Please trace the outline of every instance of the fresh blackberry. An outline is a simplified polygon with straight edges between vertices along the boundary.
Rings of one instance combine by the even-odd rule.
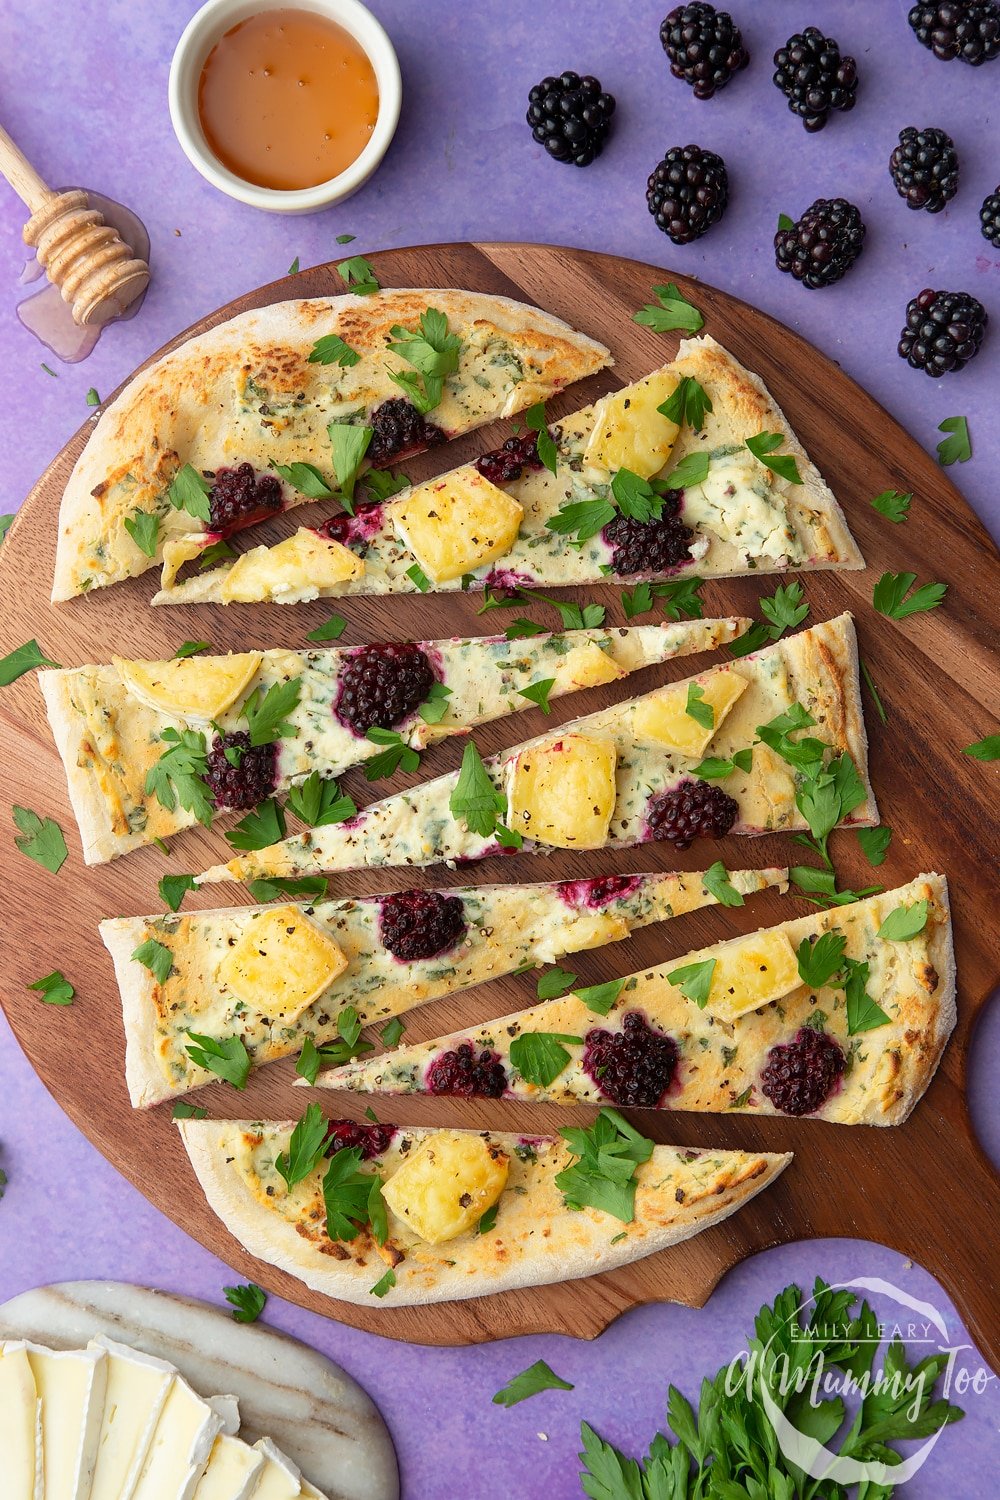
[[[674,244],[684,245],[697,239],[723,217],[728,201],[728,175],[723,158],[711,151],[692,144],[670,148],[649,176],[646,191],[647,205],[659,229],[670,237]]]
[[[602,529],[603,541],[612,549],[612,569],[619,576],[666,573],[690,559],[689,545],[694,534],[680,519],[680,504],[683,491],[669,491],[663,498],[661,518],[645,521],[619,514]]]
[[[949,3],[926,4],[920,3],[913,5],[908,14],[909,23],[919,41],[941,60],[959,59],[976,67],[1000,55],[1000,7],[992,0],[949,0]]]
[[[677,6],[665,17],[660,28],[660,41],[669,60],[671,73],[692,87],[696,99],[707,99],[728,83],[734,74],[747,66],[749,58],[739,29],[728,12],[716,10],[712,4],[695,2]]]
[[[207,756],[204,777],[217,808],[240,810],[252,809],[272,794],[277,782],[277,746],[273,743],[252,747],[249,733],[241,730],[217,735]]]
[[[686,778],[675,786],[652,797],[647,807],[646,824],[648,832],[654,841],[670,841],[677,850],[687,849],[696,837],[723,838],[737,821],[739,813],[738,803],[717,785],[700,779]]]
[[[253,524],[284,509],[280,481],[272,474],[258,474],[250,463],[243,463],[236,467],[221,467],[215,471],[212,487],[209,493],[210,530],[226,535]]]
[[[844,1054],[838,1043],[823,1031],[809,1027],[802,1027],[792,1042],[772,1047],[761,1075],[761,1090],[777,1109],[794,1117],[813,1113],[825,1102],[846,1065]]]
[[[853,57],[841,55],[839,46],[833,38],[825,37],[817,27],[810,27],[792,36],[774,55],[775,72],[773,78],[775,85],[786,95],[790,110],[802,118],[807,131],[814,132],[824,127],[832,110],[848,111],[855,106],[858,83],[857,65]]]
[[[334,713],[340,721],[362,737],[374,726],[392,730],[410,715],[424,702],[437,679],[427,655],[416,645],[411,643],[368,645],[351,653],[341,671]]]
[[[853,265],[863,249],[866,230],[858,209],[844,198],[817,199],[790,228],[779,228],[774,237],[776,263],[779,270],[790,273],[807,288],[818,289],[837,283]]]
[[[404,397],[392,397],[381,403],[368,419],[373,435],[366,454],[367,461],[374,467],[381,467],[398,456],[417,452],[437,446],[446,440],[445,432],[427,419]]]
[[[429,1066],[425,1080],[431,1093],[469,1098],[474,1097],[501,1098],[506,1089],[507,1081],[504,1065],[497,1053],[484,1049],[477,1056],[472,1045],[466,1042],[459,1045],[457,1049],[439,1054]]]
[[[381,938],[386,948],[399,960],[408,962],[432,958],[458,943],[467,931],[462,899],[432,890],[409,890],[388,895],[382,899],[380,915]]]
[[[601,154],[609,134],[616,103],[614,96],[604,91],[596,78],[567,71],[557,77],[548,76],[530,90],[526,120],[532,128],[533,137],[555,160],[585,167]]]
[[[475,460],[475,467],[482,476],[495,485],[500,485],[520,479],[525,469],[539,470],[543,467],[537,452],[537,431],[529,430],[522,434],[514,434],[505,441],[500,448],[482,455]]]
[[[934,378],[963,368],[978,352],[986,332],[988,316],[982,304],[971,293],[925,290],[908,303],[905,326],[899,339],[898,352],[913,368],[921,369]]]
[[[386,1151],[396,1131],[396,1125],[380,1122],[365,1124],[345,1119],[328,1121],[326,1155],[331,1156],[342,1150],[360,1147],[362,1160],[370,1160]]]
[[[980,211],[981,232],[984,238],[996,248],[1000,248],[1000,184],[996,191],[985,198]]]
[[[659,1106],[675,1075],[678,1061],[678,1047],[672,1038],[649,1025],[639,1012],[631,1011],[624,1016],[622,1030],[617,1033],[595,1028],[586,1034],[582,1065],[604,1096],[620,1107],[655,1108]]]
[[[890,170],[897,192],[912,210],[924,209],[930,213],[939,213],[958,191],[959,163],[953,140],[945,131],[932,127],[919,130],[911,125],[900,132],[899,142],[890,155]]]

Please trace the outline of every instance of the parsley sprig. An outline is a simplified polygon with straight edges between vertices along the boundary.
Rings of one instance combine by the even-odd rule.
[[[499,817],[506,810],[506,799],[495,786],[475,744],[471,740],[465,745],[459,776],[449,798],[449,807],[453,817],[464,823],[469,832],[487,839],[496,832]]]
[[[212,823],[214,804],[204,778],[207,768],[207,746],[203,732],[189,729],[177,730],[169,726],[161,730],[160,739],[167,747],[147,773],[144,786],[146,796],[155,795],[160,804],[170,812],[179,804],[184,809],[193,813],[198,821],[207,827]]]
[[[420,413],[425,415],[441,402],[445,378],[458,370],[461,341],[459,335],[449,332],[446,314],[430,306],[419,317],[419,332],[394,324],[390,331],[394,341],[389,343],[388,348],[413,367],[413,371],[390,371],[390,378],[401,387]]]
[[[633,321],[650,328],[655,332],[666,332],[679,329],[689,332],[696,332],[704,326],[704,319],[699,310],[682,295],[675,283],[654,286],[652,290],[657,304],[648,304],[634,315]]]
[[[609,1214],[628,1224],[635,1219],[636,1168],[652,1156],[653,1144],[630,1125],[617,1110],[604,1106],[591,1128],[562,1127],[560,1133],[577,1161],[557,1174],[554,1180],[568,1208],[578,1210],[587,1206]]]
[[[874,587],[873,598],[875,609],[880,613],[894,620],[901,620],[913,614],[931,610],[941,605],[949,585],[938,582],[927,583],[910,592],[917,576],[912,572],[884,573]]]

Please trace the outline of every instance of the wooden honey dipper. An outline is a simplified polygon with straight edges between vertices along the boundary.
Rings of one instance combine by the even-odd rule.
[[[145,290],[151,277],[147,262],[137,258],[118,233],[89,202],[87,192],[79,188],[57,193],[48,186],[0,125],[0,172],[32,213],[23,230],[23,241],[33,248],[50,281],[59,287],[63,300],[70,305],[74,322],[81,326],[101,326],[121,315]]]

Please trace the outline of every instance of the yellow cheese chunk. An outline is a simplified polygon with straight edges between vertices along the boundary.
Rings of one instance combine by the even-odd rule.
[[[211,543],[204,532],[182,535],[165,543],[162,552],[163,562],[161,574],[161,590],[169,590],[184,564],[198,557]]]
[[[434,583],[442,583],[469,573],[506,554],[516,539],[524,510],[514,499],[482,476],[470,465],[450,475],[415,488],[410,494],[392,507],[392,519],[403,542],[415,556],[421,569]]]
[[[219,964],[217,976],[221,983],[255,1011],[282,1021],[294,1021],[346,968],[349,960],[339,946],[307,917],[300,908],[292,904],[267,909],[256,918]]]
[[[647,479],[660,472],[671,455],[679,430],[679,426],[662,415],[657,408],[672,395],[680,380],[676,374],[663,369],[596,402],[594,424],[584,455],[584,467],[600,468],[613,473],[622,467]]]
[[[509,1159],[501,1149],[475,1134],[441,1131],[428,1138],[388,1180],[382,1194],[391,1212],[427,1243],[438,1244],[474,1229],[484,1213],[498,1201],[508,1179]]]
[[[126,689],[141,702],[153,709],[182,717],[209,721],[218,717],[240,697],[258,671],[262,653],[252,652],[223,656],[209,656],[153,662],[111,658]]]
[[[747,680],[731,669],[717,672],[695,682],[703,695],[697,702],[708,706],[712,711],[712,723],[703,724],[687,711],[690,684],[686,682],[670,686],[645,699],[636,708],[633,721],[636,737],[641,740],[661,744],[682,754],[693,757],[703,755],[728,713],[747,687]]]
[[[723,948],[717,957],[706,1007],[708,1012],[728,1020],[757,1009],[784,996],[801,985],[796,955],[787,936],[781,933],[764,931]]]
[[[561,661],[557,669],[557,681],[564,676],[576,688],[584,688],[603,684],[623,678],[627,673],[594,640],[573,647]]]
[[[359,576],[364,572],[364,563],[343,544],[323,537],[308,528],[302,528],[272,548],[258,547],[236,559],[223,584],[221,592],[224,602],[251,602],[285,597],[290,601],[315,598],[321,589],[333,587]]]
[[[567,734],[549,742],[524,750],[514,761],[509,790],[509,826],[529,839],[562,848],[599,848],[605,843],[616,800],[616,750],[612,743],[581,735]]]

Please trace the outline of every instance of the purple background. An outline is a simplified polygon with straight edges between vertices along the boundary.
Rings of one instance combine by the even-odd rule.
[[[0,511],[11,511],[83,417],[88,386],[105,394],[170,335],[239,293],[283,275],[296,255],[304,266],[342,255],[334,236],[354,233],[353,251],[461,238],[536,239],[616,252],[704,276],[788,322],[844,365],[932,451],[942,417],[967,415],[976,456],[951,474],[995,532],[998,522],[1000,328],[968,371],[936,383],[907,368],[893,352],[907,298],[926,285],[974,291],[1000,324],[1000,256],[978,235],[978,205],[1000,178],[997,120],[1000,62],[980,69],[937,62],[912,39],[901,1],[734,0],[753,62],[718,99],[702,104],[669,75],[656,35],[664,0],[609,5],[606,0],[515,0],[474,6],[449,0],[374,0],[400,54],[406,95],[398,137],[378,174],[355,199],[322,215],[289,220],[261,215],[216,193],[190,167],[172,138],[165,100],[170,51],[194,8],[189,0],[0,0],[0,93],[6,126],[50,181],[85,183],[133,206],[152,233],[154,282],[139,318],[109,332],[86,364],[43,372],[44,350],[15,322],[22,214],[14,195],[0,185],[0,275],[4,448]],[[577,1497],[578,1424],[583,1417],[623,1447],[642,1452],[663,1416],[669,1381],[695,1396],[701,1378],[737,1353],[757,1307],[787,1283],[880,1274],[939,1307],[959,1343],[968,1338],[944,1295],[928,1275],[875,1244],[820,1241],[766,1253],[732,1272],[703,1311],[663,1306],[632,1311],[593,1344],[548,1336],[455,1351],[400,1346],[270,1300],[265,1317],[342,1361],[382,1405],[399,1448],[407,1497]],[[218,1300],[231,1272],[151,1208],[76,1132],[44,1090],[0,1021],[0,1161],[11,1178],[0,1212],[0,1298],[51,1280],[88,1276],[125,1278]],[[548,71],[594,71],[620,101],[615,135],[601,160],[583,172],[551,162],[531,141],[522,117],[528,88]],[[722,152],[730,169],[733,199],[725,220],[696,245],[677,250],[657,231],[644,206],[643,181],[665,148],[692,140]],[[808,293],[774,270],[770,241],[779,211],[797,214],[818,194],[855,200],[868,223],[868,247],[847,281],[822,293]],[[859,106],[809,137],[770,83],[770,54],[792,30],[819,20],[860,62]],[[1000,1401],[995,1380],[904,1493],[909,1497],[995,1498]],[[964,180],[956,201],[938,217],[910,213],[892,190],[885,164],[899,128],[909,123],[946,127],[958,144]],[[997,1006],[978,1036],[972,1095],[983,1143],[1000,1160],[1000,1131],[993,1084],[1000,1055]],[[540,1356],[577,1386],[505,1411],[489,1401],[502,1382]]]

